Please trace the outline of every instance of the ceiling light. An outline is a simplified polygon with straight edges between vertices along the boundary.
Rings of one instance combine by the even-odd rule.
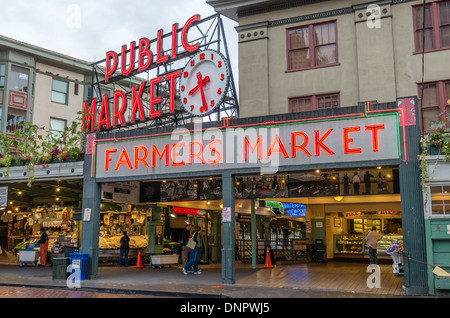
[[[61,190],[59,187],[55,190],[58,192]]]
[[[22,195],[22,192],[20,191],[19,190],[18,195]]]
[[[335,196],[334,199],[335,201],[339,202],[343,200],[343,196]]]
[[[176,216],[174,214],[170,214],[171,217],[175,218]]]
[[[209,201],[206,203],[209,205],[212,203]]]
[[[316,173],[320,173],[320,170],[318,169],[317,168]]]
[[[59,201],[60,200],[58,196],[56,199],[56,201]]]
[[[383,168],[381,166],[377,166],[377,169],[380,170]]]

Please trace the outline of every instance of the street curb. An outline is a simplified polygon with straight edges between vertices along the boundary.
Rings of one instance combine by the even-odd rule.
[[[0,286],[11,287],[41,288],[44,289],[63,289],[67,291],[94,292],[109,293],[109,294],[146,295],[162,297],[187,298],[233,298],[222,294],[201,293],[183,292],[172,291],[150,290],[124,289],[98,287],[84,287],[71,289],[64,286],[47,285],[39,284],[29,284],[7,283],[0,283]]]

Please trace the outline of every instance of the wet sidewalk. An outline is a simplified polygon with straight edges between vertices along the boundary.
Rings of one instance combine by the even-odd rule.
[[[201,265],[202,275],[183,275],[180,266],[167,266],[163,268],[154,268],[150,265],[145,265],[143,269],[132,266],[119,268],[111,265],[100,266],[97,277],[81,281],[81,290],[90,290],[104,292],[147,294],[170,297],[219,298],[337,298],[341,297],[366,298],[379,297],[388,298],[405,297],[405,292],[401,289],[405,279],[392,276],[392,265],[380,265],[381,273],[381,288],[368,288],[367,279],[371,273],[367,273],[367,264],[359,264],[335,262],[312,263],[289,265],[278,265],[271,269],[266,268],[262,265],[258,265],[256,269],[252,269],[251,264],[236,264],[235,279],[235,285],[222,284],[221,265]],[[0,285],[7,286],[29,286],[51,288],[68,288],[65,280],[52,280],[53,270],[51,266],[39,267],[0,264]]]

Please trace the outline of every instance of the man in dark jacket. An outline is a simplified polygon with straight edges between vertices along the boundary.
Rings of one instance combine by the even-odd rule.
[[[190,235],[190,224],[187,224],[182,234],[182,267],[185,267],[188,261],[189,255],[188,249],[186,246],[187,242],[188,243]]]
[[[125,267],[129,266],[128,265],[128,261],[129,243],[130,239],[129,238],[126,231],[125,232],[124,230],[123,235],[120,241],[120,254],[119,258],[118,267],[120,267],[122,262],[122,257],[126,258],[125,259]]]

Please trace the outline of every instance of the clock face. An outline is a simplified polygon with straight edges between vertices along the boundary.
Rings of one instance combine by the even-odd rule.
[[[230,78],[230,74],[228,62],[222,54],[213,50],[206,50],[198,53],[192,57],[185,67],[182,73],[180,83],[180,96],[182,104],[186,110],[188,112],[195,116],[206,116],[218,108],[225,98],[228,88]]]

